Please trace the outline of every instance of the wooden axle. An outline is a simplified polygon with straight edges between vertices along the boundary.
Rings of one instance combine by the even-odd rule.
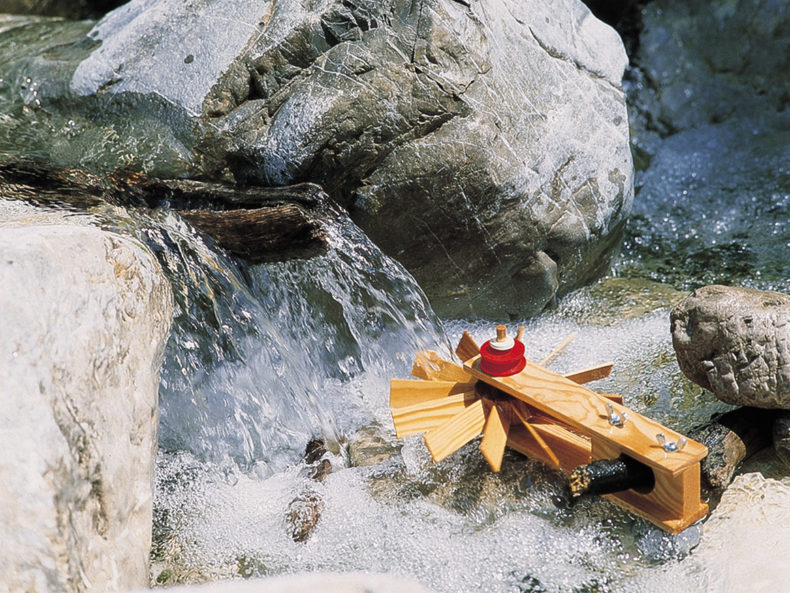
[[[425,442],[435,461],[439,461],[482,433],[480,449],[493,471],[499,471],[506,446],[570,473],[579,466],[607,460],[591,467],[600,474],[603,468],[625,459],[629,460],[627,470],[638,469],[639,480],[606,485],[603,489],[621,488],[610,492],[598,491],[615,502],[670,532],[678,533],[708,513],[707,506],[700,498],[700,462],[708,452],[704,446],[624,407],[620,396],[599,394],[581,384],[607,376],[613,366],[609,363],[563,376],[528,361],[522,371],[510,376],[491,376],[481,370],[479,350],[469,334],[465,332],[456,351],[463,361],[463,366],[447,361],[430,351],[418,353],[412,373],[423,381],[393,380],[391,384],[391,404],[398,437],[425,432]]]

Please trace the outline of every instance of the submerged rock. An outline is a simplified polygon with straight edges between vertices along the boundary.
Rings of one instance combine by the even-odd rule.
[[[0,397],[2,413],[0,476],[1,507],[0,536],[4,548],[0,579],[8,590],[37,592],[122,590],[147,584],[151,535],[154,456],[157,444],[159,367],[171,321],[172,299],[170,287],[152,256],[132,240],[79,223],[65,213],[46,213],[18,202],[0,201],[0,325],[4,336],[0,346]]]
[[[713,285],[698,289],[672,311],[671,318],[673,343],[681,369],[692,381],[713,392],[718,398],[726,403],[764,408],[790,409],[790,295],[768,291]]]
[[[774,448],[778,457],[786,466],[790,468],[790,412],[781,412],[775,419],[773,424],[772,437]]]
[[[742,462],[764,448],[770,446],[770,433],[776,417],[776,412],[757,408],[741,407],[726,413],[707,424],[690,432],[688,436],[708,447],[708,454],[701,463],[701,475],[704,485],[713,490],[722,490],[729,485]]]
[[[655,124],[669,131],[676,131],[724,121],[733,117],[763,112],[778,112],[786,109],[790,90],[790,80],[786,75],[790,60],[790,0],[685,1],[655,0],[646,4],[641,14],[643,25],[636,61],[647,76],[641,92],[654,94],[652,118]]]
[[[790,293],[790,259],[786,258],[790,211],[790,179],[786,173],[790,149],[786,139],[790,125],[788,63],[790,40],[790,3],[786,0],[689,1],[653,0],[638,12],[644,25],[626,79],[632,137],[639,169],[645,169],[636,179],[637,198],[629,225],[625,248],[638,273],[689,290],[705,284],[740,284]]]
[[[619,36],[575,0],[555,0],[550,3],[514,1],[474,3],[430,0],[417,4],[400,0],[249,2],[197,2],[134,0],[100,20],[89,36],[91,43],[102,42],[83,59],[89,45],[84,42],[70,81],[70,104],[93,113],[95,120],[119,130],[113,121],[135,122],[122,128],[123,135],[146,145],[152,135],[160,139],[159,168],[172,155],[171,176],[186,153],[190,162],[184,172],[278,185],[309,181],[321,183],[385,252],[399,259],[416,278],[441,314],[450,315],[527,316],[541,311],[554,297],[603,274],[616,251],[632,200],[632,170],[625,105],[620,79],[627,60]],[[44,82],[36,99],[55,106],[65,89]]]

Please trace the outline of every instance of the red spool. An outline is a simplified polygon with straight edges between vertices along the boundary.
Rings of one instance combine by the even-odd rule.
[[[510,350],[504,351],[494,349],[489,340],[482,346],[480,351],[481,355],[480,367],[482,371],[491,376],[510,376],[518,373],[522,371],[526,365],[526,361],[524,357],[525,348],[523,343],[518,340],[514,340],[514,345]]]

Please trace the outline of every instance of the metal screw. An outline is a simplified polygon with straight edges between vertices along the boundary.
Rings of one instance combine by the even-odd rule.
[[[686,445],[688,441],[685,437],[681,437],[675,442],[671,442],[667,441],[665,435],[662,433],[655,435],[658,442],[666,452],[673,452],[682,450]]]
[[[610,425],[615,426],[622,427],[628,419],[627,413],[619,414],[615,412],[613,407],[611,403],[607,403],[608,413],[608,420]]]

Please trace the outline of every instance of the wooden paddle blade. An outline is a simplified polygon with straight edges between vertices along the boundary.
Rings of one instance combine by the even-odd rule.
[[[612,362],[608,362],[599,365],[564,375],[564,377],[578,384],[582,384],[596,380],[608,377],[612,370],[614,363]]]
[[[600,393],[598,394],[600,395],[608,400],[615,402],[621,405],[623,405],[623,399],[622,395],[618,394]]]
[[[485,414],[482,400],[477,400],[463,411],[429,432],[425,436],[425,442],[434,460],[439,462],[471,440],[480,435],[485,423]]]
[[[529,417],[523,414],[518,405],[514,405],[511,409],[527,430],[538,445],[550,463],[556,467],[560,467],[560,463],[558,458],[545,441],[539,432],[531,423]]]
[[[499,473],[505,449],[507,441],[510,424],[509,414],[500,410],[497,405],[493,405],[490,410],[486,421],[480,446],[481,452],[493,471]]]
[[[476,396],[460,394],[436,399],[404,407],[392,409],[392,416],[397,438],[401,438],[434,429],[465,410],[474,403]]]
[[[560,466],[564,471],[569,472],[577,466],[587,463],[591,460],[591,443],[588,439],[570,432],[559,426],[550,424],[536,424],[532,423],[533,427],[541,436],[546,444],[556,455],[560,462]],[[550,464],[554,463],[547,455],[525,426],[514,422],[508,434],[508,446],[513,449],[531,458],[538,459]]]
[[[538,363],[541,366],[548,366],[556,357],[560,355],[565,348],[571,343],[575,336],[576,335],[572,334],[567,338],[558,346],[543,359]]]
[[[427,381],[392,379],[390,385],[390,408],[400,408],[426,402],[452,395],[465,394],[473,395],[475,391],[474,383],[463,383],[447,381]]]
[[[417,353],[411,373],[414,377],[427,380],[438,380],[462,382],[469,382],[474,380],[470,374],[465,371],[462,367],[452,362],[442,359],[435,351],[422,351]]]
[[[480,354],[480,349],[469,333],[468,331],[464,331],[461,339],[455,351],[459,358],[463,361],[468,360]]]

